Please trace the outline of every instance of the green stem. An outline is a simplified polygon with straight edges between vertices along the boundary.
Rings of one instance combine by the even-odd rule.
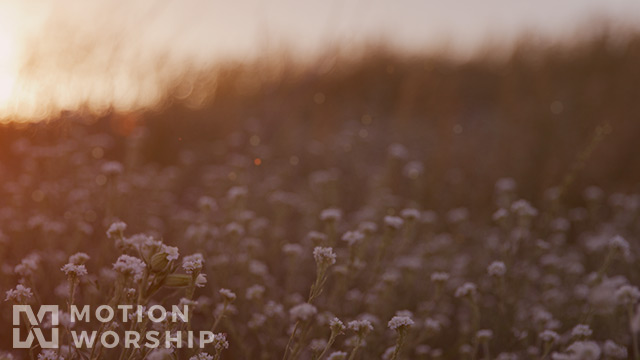
[[[287,343],[284,354],[282,360],[286,360],[288,355],[291,344],[296,334],[298,327],[300,323],[301,322],[297,321],[294,326],[294,328],[290,337]]]
[[[320,355],[317,358],[317,360],[321,360],[331,347],[333,344],[337,335],[337,334],[332,333],[329,340],[327,344]]]
[[[404,342],[405,335],[405,331],[401,330],[400,329],[394,351],[392,355],[391,360],[397,360],[402,346]]]
[[[362,339],[359,336],[356,343],[356,344],[351,352],[348,360],[354,360],[355,358],[356,353],[359,348],[360,348]]]
[[[629,324],[632,341],[633,352],[634,356],[633,358],[636,360],[640,360],[640,353],[638,348],[638,344],[637,335],[634,330],[632,325],[633,319],[633,306],[634,305],[630,304],[627,306],[627,310],[629,319]]]

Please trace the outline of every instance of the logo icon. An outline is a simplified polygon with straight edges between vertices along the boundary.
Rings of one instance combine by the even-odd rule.
[[[31,348],[34,339],[34,335],[42,349],[53,349],[58,348],[58,341],[59,331],[57,327],[59,323],[58,305],[42,305],[38,311],[37,318],[30,305],[13,305],[13,348]],[[47,342],[41,328],[37,327],[44,321],[46,313],[50,313],[51,333],[51,339]],[[25,340],[21,340],[21,331],[20,327],[22,316],[24,313],[29,323],[28,326],[29,332]]]

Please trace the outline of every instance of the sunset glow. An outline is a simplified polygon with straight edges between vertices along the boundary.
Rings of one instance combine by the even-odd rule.
[[[122,0],[81,2],[70,0],[0,1],[0,121],[14,120],[25,121],[54,117],[64,110],[88,110],[96,114],[111,110],[124,111],[154,106],[167,96],[170,88],[181,88],[193,93],[193,79],[185,78],[185,74],[210,69],[212,65],[227,60],[244,62],[279,54],[283,49],[299,59],[311,58],[333,46],[353,49],[381,41],[395,48],[417,52],[444,51],[453,54],[471,54],[487,44],[510,44],[523,34],[533,31],[539,36],[554,39],[569,37],[590,18],[599,16],[616,20],[612,24],[631,24],[640,17],[640,4],[629,0],[555,3],[544,1],[531,8],[503,0],[492,0],[489,5],[467,0],[453,3],[406,0],[392,7],[386,1],[372,0],[364,10],[357,1],[333,1],[321,2],[282,0],[266,3],[255,0],[244,0],[230,3],[193,0],[181,1]]]
[[[40,0],[0,0],[0,317],[0,360],[370,360],[603,360],[640,359],[640,159],[637,155],[640,70],[640,0]]]
[[[14,42],[15,38],[10,32],[11,28],[8,24],[10,24],[10,19],[7,19],[7,16],[0,12],[0,113],[5,112],[11,101],[17,76],[16,71],[16,66],[15,62],[16,58],[14,55],[16,51]]]

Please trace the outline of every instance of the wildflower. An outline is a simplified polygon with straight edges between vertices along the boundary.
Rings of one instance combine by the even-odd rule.
[[[335,351],[330,354],[327,359],[330,360],[343,360],[347,359],[347,353],[342,351]]]
[[[209,212],[218,208],[216,201],[212,198],[208,196],[203,196],[198,199],[198,207],[204,212]]]
[[[592,335],[592,331],[589,326],[589,325],[582,324],[578,324],[572,329],[571,333],[572,337],[582,338],[586,338]]]
[[[85,264],[90,258],[88,254],[81,252],[79,252],[69,257],[69,261],[68,262],[72,264],[79,265]]]
[[[395,316],[402,316],[412,318],[414,316],[412,312],[408,310],[398,310],[397,312],[396,310]]]
[[[317,313],[316,307],[310,304],[306,303],[301,304],[297,305],[290,309],[289,313],[291,317],[294,321],[306,321],[308,320]]]
[[[455,297],[459,298],[464,297],[475,298],[475,297],[477,293],[477,288],[475,284],[468,282],[467,282],[462,285],[456,289],[455,293]]]
[[[492,215],[492,219],[497,222],[500,222],[507,218],[508,218],[509,213],[508,210],[504,209],[505,208],[500,208]]]
[[[346,328],[342,321],[341,321],[336,317],[335,317],[329,322],[330,328],[332,333],[340,334],[344,332]]]
[[[139,248],[143,247],[151,249],[155,249],[163,244],[159,243],[161,242],[155,240],[152,236],[145,234],[135,234],[127,238],[123,238],[123,242],[126,246],[134,248],[136,247]]]
[[[284,254],[289,256],[296,257],[301,255],[303,251],[302,245],[289,243],[290,244],[287,244],[283,245],[282,250]]]
[[[315,231],[311,231],[307,234],[306,238],[313,244],[324,244],[328,240],[328,236],[326,234],[319,232]]]
[[[265,290],[265,287],[261,285],[257,284],[247,288],[245,296],[248,300],[257,300],[262,298],[264,294]]]
[[[188,359],[191,360],[213,360],[214,358],[213,356],[208,354],[209,353],[200,353],[198,354],[193,356]]]
[[[269,317],[284,316],[284,306],[271,300],[265,304],[264,309],[264,314]]]
[[[114,223],[108,228],[107,232],[107,236],[110,240],[111,239],[115,238],[116,236],[121,237],[123,237],[124,232],[127,228],[127,224],[123,222],[119,221]]]
[[[497,277],[502,277],[505,275],[506,271],[506,267],[504,263],[500,261],[494,261],[488,266],[487,271],[490,276]]]
[[[398,355],[395,355],[397,347],[394,345],[395,346],[388,347],[382,355],[381,358],[383,360],[389,360],[396,359],[394,358]]]
[[[329,247],[315,247],[313,253],[316,264],[321,268],[325,269],[331,265],[335,264],[336,260],[336,255],[333,251],[333,248]]]
[[[618,344],[611,340],[606,340],[603,346],[604,355],[611,358],[622,359],[626,359],[628,356],[627,352],[627,348]]]
[[[68,277],[78,278],[87,275],[88,273],[86,268],[85,265],[76,265],[72,263],[69,263],[64,265],[61,269]]]
[[[567,350],[572,354],[574,359],[589,360],[595,360],[599,359],[601,354],[601,350],[597,343],[590,341],[577,341],[568,346]]]
[[[370,221],[366,221],[361,223],[360,223],[358,227],[360,232],[364,234],[368,235],[372,234],[376,232],[379,226],[375,223]]]
[[[328,341],[321,340],[324,345],[316,352],[317,357],[313,358],[322,359],[325,353],[329,350],[334,343],[338,335],[343,334],[346,327],[344,325],[338,318],[334,317],[329,321],[329,326],[331,330],[330,337]]]
[[[369,320],[352,320],[354,321],[350,321],[347,325],[347,328],[355,332],[359,337],[363,337],[367,335],[369,332],[373,330],[373,326]]]
[[[442,327],[441,323],[437,320],[432,318],[426,318],[424,322],[424,328],[427,332],[435,334],[440,332]]]
[[[73,323],[71,320],[71,316],[69,313],[59,310],[58,313],[58,318],[56,326],[59,324],[64,326],[68,328],[73,328],[75,325],[75,320]],[[46,315],[45,321],[41,323],[42,328],[49,329],[54,326],[53,319],[55,313],[51,312]]]
[[[44,350],[39,354],[38,355],[38,360],[61,360],[64,359],[60,356],[58,356],[58,352],[53,350]]]
[[[538,335],[541,340],[548,343],[553,343],[558,341],[560,337],[559,336],[555,331],[549,330],[544,330]]]
[[[496,182],[495,186],[495,190],[498,192],[511,192],[515,191],[516,187],[516,181],[512,178],[501,178]]]
[[[113,265],[113,269],[117,272],[127,277],[132,277],[135,282],[141,280],[146,266],[144,262],[138,258],[132,256],[126,255],[121,255]]]
[[[493,331],[489,329],[480,329],[482,330],[478,330],[476,334],[476,337],[479,341],[484,342],[489,340],[493,338]]]
[[[170,261],[177,260],[179,257],[179,251],[177,247],[168,246],[163,244],[161,250],[162,254],[165,255],[167,260]]]
[[[420,218],[421,214],[419,210],[411,208],[406,208],[408,209],[403,209],[400,214],[401,214],[402,218],[412,221],[414,221]]]
[[[229,345],[229,344],[224,333],[218,333],[214,335],[214,339],[213,343],[214,347],[216,350],[216,352],[220,352],[225,349],[228,349]]]
[[[233,304],[225,303],[219,303],[221,304],[217,304],[215,309],[214,310],[214,314],[216,318],[220,318],[228,314],[237,314],[237,309]]]
[[[231,188],[227,191],[227,196],[230,201],[237,201],[242,198],[244,198],[248,195],[248,191],[247,187],[243,186],[235,186]]]
[[[179,256],[179,252],[177,247],[168,246],[164,244],[160,244],[160,248],[151,258],[151,267],[153,271],[162,271],[167,268],[170,262],[177,260]]]
[[[530,203],[523,199],[514,202],[511,206],[511,211],[521,217],[532,217],[536,216],[538,212]]]
[[[393,330],[399,331],[403,331],[414,325],[414,322],[410,317],[406,316],[394,316],[388,323],[388,327]]]
[[[361,242],[364,238],[364,234],[359,231],[348,231],[343,235],[341,239],[346,242],[347,242],[349,246],[352,246],[356,244]]]
[[[230,290],[228,289],[223,288],[219,290],[219,292],[222,296],[225,302],[230,303],[236,300],[236,294]]]
[[[185,271],[189,274],[195,273],[199,273],[203,267],[204,259],[203,255],[199,253],[194,254],[190,255],[183,258],[182,266]]]
[[[404,222],[402,218],[394,216],[385,216],[384,219],[384,223],[386,227],[392,230],[397,230],[401,228]]]
[[[537,307],[533,309],[533,315],[532,313],[533,320],[536,325],[547,329],[551,329],[553,324],[555,320],[553,318],[552,314],[545,309]]]
[[[345,342],[348,346],[353,346],[350,356],[350,358],[355,358],[355,356],[360,347],[366,344],[364,340],[368,333],[374,329],[369,320],[356,320],[348,322],[347,328],[356,332],[356,337],[349,339]]]
[[[33,296],[31,289],[22,285],[23,284],[18,284],[15,289],[7,290],[5,301],[12,301],[19,304],[24,304],[31,300]]]
[[[393,284],[397,284],[402,275],[401,274],[397,269],[392,268],[392,269],[387,270],[383,275],[382,273],[381,280],[386,283],[393,285]]]
[[[232,222],[228,224],[227,224],[225,228],[225,232],[228,234],[239,237],[244,235],[245,231],[244,227],[240,224],[236,222]]]
[[[640,298],[640,290],[636,286],[626,285],[622,285],[615,293],[615,297],[617,301],[620,305],[632,305],[636,303]]]
[[[328,222],[335,222],[339,221],[342,217],[342,211],[339,209],[334,208],[330,208],[322,211],[320,215],[320,219],[323,221]]]
[[[609,240],[608,246],[610,250],[618,253],[622,255],[626,258],[630,255],[630,247],[628,242],[622,237],[618,235],[615,236]]]
[[[448,273],[444,272],[434,272],[436,273],[432,273],[430,277],[431,281],[437,283],[445,283],[449,278],[450,277]]]
[[[264,315],[259,313],[253,313],[251,317],[251,318],[247,324],[250,329],[257,329],[263,326],[267,319],[268,318]]]
[[[22,277],[27,277],[33,275],[39,268],[40,257],[37,253],[33,253],[28,256],[22,259],[21,263],[14,268],[14,272]]]
[[[121,174],[123,172],[124,168],[122,164],[116,161],[110,161],[105,163],[104,163],[101,168],[102,172],[109,176],[113,176]]]
[[[184,297],[179,300],[179,306],[182,308],[186,306],[187,306],[190,308],[194,307],[199,305],[200,301],[200,299],[198,300],[192,300]]]
[[[198,274],[195,281],[195,286],[200,288],[205,286],[207,282],[206,275],[207,274]]]
[[[0,360],[16,360],[12,354],[8,352],[0,351]]]
[[[26,277],[33,275],[37,268],[36,266],[30,266],[30,264],[29,263],[21,262],[20,264],[16,265],[13,271],[16,274],[23,278]]]

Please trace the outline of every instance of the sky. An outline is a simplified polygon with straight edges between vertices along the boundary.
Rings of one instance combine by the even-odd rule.
[[[221,60],[251,60],[282,49],[302,58],[315,55],[333,44],[347,49],[354,48],[366,43],[383,40],[395,47],[421,52],[444,48],[453,53],[469,54],[486,44],[509,44],[525,33],[549,39],[560,39],[587,32],[590,20],[608,18],[617,26],[640,24],[640,1],[636,0],[385,0],[102,0],[0,0],[0,119],[10,117],[41,118],[62,109],[75,109],[85,104],[102,109],[113,107],[126,110],[155,103],[163,96],[162,90],[180,80],[187,69],[204,67]]]

